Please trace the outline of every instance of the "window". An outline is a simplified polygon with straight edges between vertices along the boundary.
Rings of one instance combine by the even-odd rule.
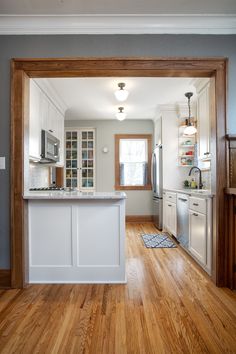
[[[150,177],[151,173],[151,161],[152,139],[152,135],[147,134],[141,135],[131,134],[126,134],[122,135],[115,135],[115,189],[120,190],[138,190],[142,189],[144,190],[151,189]]]

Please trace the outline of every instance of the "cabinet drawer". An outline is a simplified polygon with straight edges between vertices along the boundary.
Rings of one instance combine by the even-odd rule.
[[[190,209],[197,212],[204,214],[206,214],[206,199],[202,198],[190,197],[189,200],[189,209]]]
[[[176,196],[177,194],[173,192],[164,192],[166,193],[165,196],[166,200],[172,202],[172,203],[176,203]]]

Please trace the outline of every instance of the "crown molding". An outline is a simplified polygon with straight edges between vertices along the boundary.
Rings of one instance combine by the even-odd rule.
[[[158,106],[158,110],[159,114],[162,114],[164,112],[168,112],[166,111],[172,112],[176,112],[178,107],[177,108],[177,104],[175,103],[171,104],[159,104]]]
[[[60,112],[65,118],[65,113],[68,108],[66,104],[65,104],[63,100],[58,94],[58,93],[46,78],[40,79],[35,78],[33,79],[32,79],[36,84],[44,93],[48,98]]]
[[[198,94],[206,85],[210,83],[210,78],[196,78],[198,79],[193,79],[191,83],[196,89],[196,93]]]
[[[0,35],[27,35],[34,34],[43,35],[50,34],[54,35],[59,34],[236,34],[236,14],[229,15],[225,14],[220,15],[208,14],[190,14],[154,15],[150,14],[146,15],[140,15],[136,14],[128,15],[115,14],[107,15],[95,15],[0,15]]]

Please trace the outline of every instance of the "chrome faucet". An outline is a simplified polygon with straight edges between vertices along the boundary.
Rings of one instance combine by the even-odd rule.
[[[199,189],[202,189],[203,188],[202,177],[202,173],[201,169],[196,166],[193,166],[190,170],[189,172],[189,176],[191,176],[191,174],[194,169],[198,170],[199,174]]]

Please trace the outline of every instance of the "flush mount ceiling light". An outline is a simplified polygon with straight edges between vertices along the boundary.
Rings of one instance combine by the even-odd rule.
[[[185,95],[188,99],[188,105],[189,115],[187,121],[187,126],[184,130],[184,134],[187,135],[194,135],[197,131],[197,130],[193,124],[191,122],[191,113],[190,100],[193,95],[193,93],[192,92],[188,92],[186,93],[185,94]]]
[[[129,94],[129,92],[128,91],[124,89],[125,85],[125,83],[118,83],[118,87],[121,89],[115,91],[114,94],[117,100],[122,102],[126,100]]]
[[[119,121],[123,121],[126,117],[126,113],[123,112],[124,108],[125,107],[118,107],[118,111],[119,110],[116,114],[116,117]]]

